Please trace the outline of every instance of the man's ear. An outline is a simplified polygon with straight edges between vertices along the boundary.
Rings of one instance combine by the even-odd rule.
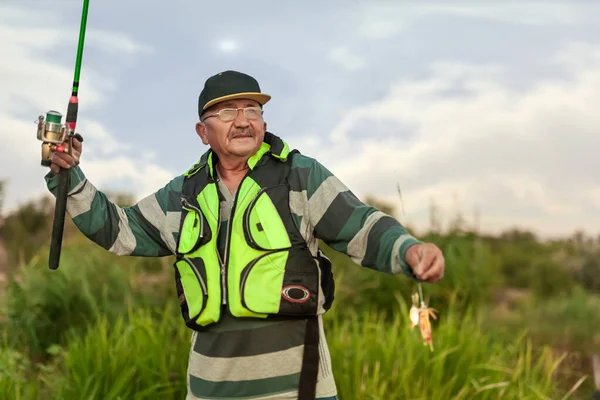
[[[198,135],[201,139],[204,145],[208,145],[209,144],[206,131],[207,129],[205,123],[199,121],[196,125],[196,131]]]

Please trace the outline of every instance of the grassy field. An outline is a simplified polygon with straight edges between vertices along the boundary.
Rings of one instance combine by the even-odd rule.
[[[507,259],[521,257],[528,249],[518,248],[518,255],[509,255],[515,242],[501,244],[470,235],[457,234],[432,237],[445,251],[448,269],[443,283],[424,286],[431,306],[439,310],[439,319],[433,323],[434,352],[423,345],[418,330],[410,330],[407,304],[414,286],[406,277],[392,277],[356,266],[345,257],[326,250],[336,263],[336,301],[325,322],[340,399],[589,399],[594,388],[588,357],[592,352],[600,352],[600,297],[570,277],[571,273],[546,264],[564,249],[539,247],[529,265],[531,277],[516,275]],[[174,293],[171,259],[154,260],[117,257],[77,236],[65,242],[60,269],[48,271],[45,248],[14,270],[0,297],[0,399],[181,399],[185,397],[185,377],[191,332],[183,325]],[[520,280],[532,282],[531,276],[537,278],[535,284],[519,284]]]

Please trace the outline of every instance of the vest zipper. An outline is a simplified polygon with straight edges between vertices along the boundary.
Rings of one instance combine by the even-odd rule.
[[[250,203],[246,210],[244,218],[246,223],[244,224],[243,228],[244,230],[248,230],[246,239],[250,242],[251,245],[256,245],[256,244],[252,237],[250,230],[250,212],[253,207],[262,193],[263,193],[268,189],[266,187],[262,188],[261,188],[254,198]]]
[[[181,199],[181,203],[183,206],[193,210],[197,212],[199,221],[200,221],[200,228],[199,239],[202,239],[204,236],[204,229],[203,231],[204,226],[203,215],[199,208],[198,208],[191,204],[189,202],[186,197],[182,197]]]
[[[227,288],[228,280],[228,266],[230,246],[230,239],[235,211],[241,187],[247,175],[246,174],[238,186],[234,199],[231,210],[227,228],[226,237],[223,268],[223,283],[224,287],[223,289],[226,295],[228,294]],[[230,315],[232,315],[229,307],[229,303],[227,300],[227,310]]]
[[[225,259],[223,264],[224,266],[224,282],[225,286],[224,290],[227,290],[226,286],[228,283],[228,265],[231,242],[230,240],[232,229],[233,221],[238,200],[241,189],[245,180],[249,175],[252,170],[249,170],[240,182],[236,191],[230,214],[229,223],[228,223],[226,239],[225,254],[224,253]],[[229,303],[227,303],[227,310],[230,315],[232,315],[229,307]],[[244,195],[247,196],[248,192]]]
[[[218,260],[220,264],[221,286],[221,298],[220,305],[225,304],[225,296],[224,291],[226,288],[224,285],[224,279],[223,277],[225,269],[223,260],[219,252],[218,246],[215,246],[216,255]],[[217,228],[215,240],[217,243],[218,241],[221,225],[220,216],[220,200],[217,205],[217,209],[216,222]],[[209,175],[209,184],[213,184],[215,189],[217,192],[217,199],[218,197],[219,190],[218,186],[217,181],[213,179]],[[204,195],[205,200],[209,203],[205,193]],[[209,205],[209,210],[214,217]]]
[[[220,264],[221,286],[221,306],[226,304],[226,288],[224,276],[225,274],[225,265],[218,248],[218,246],[215,246],[218,259]],[[220,215],[221,214],[220,209],[220,200],[217,206],[217,227],[216,240],[218,241],[221,226]],[[217,191],[217,195],[219,190],[217,182],[213,182],[215,186],[215,190]],[[224,257],[226,254],[224,251]]]

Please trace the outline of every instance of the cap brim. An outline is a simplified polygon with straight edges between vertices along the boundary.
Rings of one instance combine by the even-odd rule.
[[[248,99],[253,100],[257,102],[262,105],[266,104],[271,98],[271,96],[267,94],[254,92],[241,92],[243,93],[238,93],[220,97],[212,100],[206,103],[203,108],[203,111],[212,106],[218,103],[229,100],[238,99]]]

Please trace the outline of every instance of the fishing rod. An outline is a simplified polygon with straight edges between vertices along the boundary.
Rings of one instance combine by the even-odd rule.
[[[69,99],[65,121],[65,125],[61,123],[62,114],[53,110],[47,111],[46,116],[40,115],[37,121],[38,126],[37,138],[42,141],[42,155],[41,166],[50,167],[52,155],[56,152],[65,152],[72,155],[72,142],[74,138],[83,141],[82,135],[75,133],[78,111],[78,92],[88,11],[89,0],[83,0],[83,4],[74,76],[71,95]],[[49,256],[49,268],[54,271],[59,265],[61,252],[69,184],[69,170],[60,168],[58,185],[56,195],[56,200]]]

